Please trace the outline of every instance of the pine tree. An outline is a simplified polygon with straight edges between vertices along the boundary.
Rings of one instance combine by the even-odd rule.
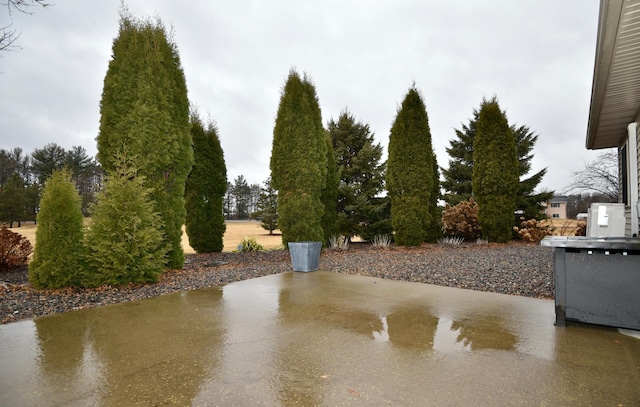
[[[514,212],[516,208],[516,196],[518,192],[518,160],[515,140],[504,113],[500,108],[496,97],[488,101],[484,99],[479,111],[477,123],[477,129],[474,143],[473,168],[473,195],[479,207],[478,221],[482,229],[483,236],[490,241],[505,242],[511,239],[514,220]]]
[[[331,237],[337,235],[338,231],[337,226],[337,216],[336,212],[339,178],[336,159],[330,136],[327,131],[325,135],[327,171],[325,188],[322,190],[321,199],[324,209],[321,222],[324,235],[324,245],[328,247]]]
[[[21,220],[25,219],[26,193],[24,182],[18,173],[14,173],[3,185],[0,185],[0,223],[9,223],[9,228],[13,228],[13,223],[17,222],[19,228],[20,226]]]
[[[250,212],[251,188],[248,183],[246,179],[243,175],[239,175],[234,179],[234,183],[231,187],[231,192],[234,198],[235,206],[236,218],[241,220],[245,220],[249,218]]]
[[[531,131],[528,126],[510,127],[514,135],[518,157],[519,184],[516,199],[516,208],[522,212],[522,216],[526,219],[542,219],[546,216],[543,210],[543,203],[549,201],[554,195],[553,191],[534,193],[535,190],[540,183],[547,172],[547,167],[526,178],[525,177],[530,171],[532,166],[531,161],[533,158],[532,150],[539,137]],[[515,223],[520,224],[517,218]]]
[[[272,235],[274,230],[278,229],[277,195],[277,191],[272,187],[271,176],[268,179],[264,181],[264,185],[261,189],[257,203],[258,209],[256,215],[261,221],[261,227],[266,230],[268,230],[270,235]]]
[[[340,115],[337,121],[331,120],[328,124],[328,130],[332,140],[340,178],[337,201],[338,230],[340,234],[349,238],[358,235],[367,241],[377,234],[390,234],[392,230],[386,210],[388,206],[388,200],[376,198],[384,189],[384,174],[386,163],[381,162],[382,146],[375,143],[374,136],[368,125],[358,121],[346,108]]]
[[[223,151],[214,124],[210,123],[205,127],[196,112],[191,115],[191,131],[194,149],[194,165],[188,178],[185,191],[186,221],[186,231],[191,247],[198,253],[222,252],[224,246],[223,237],[226,227],[223,211],[223,200],[227,186],[226,168]]]
[[[389,148],[388,168],[386,177],[388,192],[391,204],[391,217],[397,245],[414,246],[419,245],[427,239],[434,227],[433,222],[438,222],[433,217],[433,206],[435,186],[438,182],[434,164],[435,156],[432,148],[431,137],[426,109],[422,98],[413,85],[406,95],[398,112],[391,129]]]
[[[457,139],[450,140],[450,146],[446,150],[450,157],[448,169],[442,169],[443,179],[442,186],[446,192],[443,198],[449,205],[453,206],[472,197],[473,147],[476,134],[476,127],[479,111],[474,109],[472,118],[468,124],[462,124],[462,130],[455,130]],[[540,210],[540,204],[553,197],[553,192],[533,193],[548,170],[545,168],[532,175],[527,177],[531,169],[531,163],[533,156],[532,152],[538,137],[526,126],[509,126],[516,143],[519,165],[519,186],[516,203],[516,208],[523,211],[523,216],[529,219],[534,218],[539,219],[545,215]]]
[[[84,227],[81,209],[81,199],[76,190],[69,171],[63,170],[54,170],[50,178],[45,182],[37,218],[36,243],[32,260],[29,266],[29,281],[35,288],[56,288],[79,285],[84,266],[82,260],[84,251],[83,244]]]
[[[121,14],[119,33],[113,43],[112,56],[105,78],[100,108],[101,116],[98,143],[98,158],[108,177],[116,171],[117,156],[127,149],[129,156],[137,157],[134,165],[145,180],[145,186],[152,189],[151,198],[162,218],[163,233],[171,244],[167,265],[172,268],[181,268],[184,260],[184,255],[181,244],[182,230],[186,214],[184,203],[184,195],[186,180],[193,164],[193,155],[189,119],[189,107],[186,84],[176,45],[169,38],[161,21],[136,20],[124,10]]]
[[[446,192],[442,197],[450,206],[454,206],[463,201],[468,201],[472,196],[473,153],[473,148],[476,132],[476,125],[478,117],[478,110],[474,110],[473,115],[473,119],[469,121],[468,125],[462,124],[462,130],[455,129],[457,139],[450,140],[450,147],[445,148],[450,157],[448,169],[442,169],[443,177],[442,187]]]
[[[150,189],[145,187],[143,177],[138,175],[134,167],[123,157],[115,172],[107,178],[103,191],[99,193],[97,203],[93,208],[92,220],[85,239],[87,267],[82,279],[83,285],[92,287],[104,284],[116,285],[130,283],[141,283],[157,281],[159,275],[163,272],[167,254],[170,247],[162,233],[162,220],[159,214],[155,211]]]
[[[325,187],[327,167],[326,148],[320,108],[314,86],[306,77],[302,79],[292,68],[282,91],[276,119],[270,164],[273,187],[278,191],[278,224],[282,233],[283,245],[296,241],[323,241],[321,222],[323,207],[320,197],[322,191]]]

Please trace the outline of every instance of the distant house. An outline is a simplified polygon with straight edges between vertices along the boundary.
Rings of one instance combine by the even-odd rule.
[[[568,196],[555,196],[546,203],[545,213],[548,219],[567,219],[567,208]]]
[[[625,236],[630,237],[638,234],[639,225],[640,163],[640,125],[640,57],[640,0],[601,0],[600,6],[594,75],[586,141],[586,148],[593,149],[616,148],[618,152],[620,173],[620,184],[619,202],[625,204],[625,215],[626,221]]]

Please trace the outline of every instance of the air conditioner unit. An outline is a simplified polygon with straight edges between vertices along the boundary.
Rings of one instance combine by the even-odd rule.
[[[625,211],[625,205],[621,203],[592,203],[589,209],[587,228],[587,237],[624,237],[626,224]]]

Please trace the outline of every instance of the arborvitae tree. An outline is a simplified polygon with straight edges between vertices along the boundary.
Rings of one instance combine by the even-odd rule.
[[[435,156],[433,151],[426,107],[414,85],[408,92],[404,99],[395,119],[390,133],[388,168],[386,177],[388,192],[391,203],[391,217],[397,245],[414,246],[419,245],[429,237],[429,232],[433,230],[433,222],[438,222],[433,217],[433,195],[435,190],[434,183],[438,183],[434,164]]]
[[[86,233],[85,244],[87,251],[86,259],[87,267],[82,279],[82,284],[86,286],[98,286],[104,284],[116,285],[130,283],[155,282],[163,271],[166,263],[166,256],[170,247],[162,233],[162,219],[155,210],[151,195],[152,191],[144,186],[144,180],[123,157],[118,168],[108,177],[103,190],[98,196],[98,203],[94,206],[91,224]]]
[[[278,229],[277,192],[272,186],[271,177],[264,181],[264,185],[261,189],[257,205],[258,209],[256,215],[261,221],[261,225],[263,229],[268,230],[270,235],[272,235],[274,230]]]
[[[479,205],[478,221],[482,229],[483,236],[490,241],[503,242],[511,240],[516,206],[516,196],[518,192],[518,160],[515,140],[504,113],[500,108],[496,97],[489,100],[483,100],[478,116],[473,159],[474,164],[472,181],[474,198]]]
[[[474,109],[472,118],[467,125],[463,124],[461,130],[455,130],[458,139],[450,140],[450,146],[446,150],[450,157],[448,169],[441,169],[444,177],[442,184],[445,191],[443,198],[449,205],[454,206],[460,202],[468,200],[472,195],[473,151],[473,146],[476,134],[476,128],[479,110]],[[523,211],[523,215],[528,219],[534,218],[538,219],[545,214],[541,210],[540,204],[553,197],[553,192],[533,193],[548,170],[545,168],[526,178],[531,169],[532,151],[538,138],[527,126],[509,126],[515,140],[519,165],[519,185],[516,203],[516,208]]]
[[[36,243],[32,260],[29,266],[29,280],[35,288],[56,288],[80,285],[83,268],[83,216],[81,210],[81,199],[76,190],[69,171],[55,170],[49,179],[45,182],[39,210],[37,217],[38,227],[36,231]]]
[[[289,74],[285,85],[282,91],[276,118],[270,166],[273,187],[278,191],[278,224],[282,233],[283,245],[297,241],[323,241],[323,234],[321,220],[324,208],[320,199],[321,191],[325,188],[327,167],[326,148],[320,108],[314,86],[306,76],[303,80],[293,68]]]
[[[432,183],[430,195],[430,200],[428,204],[429,215],[432,220],[427,230],[427,236],[426,240],[430,242],[435,242],[442,237],[441,222],[443,208],[438,206],[438,202],[441,197],[441,188],[439,170],[435,153],[433,155],[433,172],[434,182]]]
[[[331,136],[326,131],[325,138],[325,142],[327,150],[326,160],[327,159],[326,187],[322,190],[321,199],[324,208],[321,223],[324,235],[324,244],[328,247],[331,237],[338,233],[336,212],[339,178],[335,154],[333,149]]]
[[[226,192],[227,185],[226,166],[216,127],[211,122],[204,126],[196,112],[191,115],[191,132],[193,141],[195,162],[187,181],[185,193],[186,219],[186,231],[191,247],[199,253],[221,252],[224,246],[223,237],[226,227],[223,211],[223,199]]]
[[[189,107],[186,84],[176,44],[169,38],[161,21],[136,20],[124,9],[121,15],[119,33],[113,43],[112,56],[105,79],[100,107],[101,115],[97,156],[107,176],[115,173],[116,157],[126,150],[130,156],[137,157],[134,165],[145,180],[145,186],[152,189],[151,198],[162,218],[163,233],[171,244],[167,265],[172,268],[181,268],[185,257],[181,245],[182,229],[185,219],[184,193],[186,180],[193,164],[193,156],[189,117]]]
[[[349,238],[357,235],[366,240],[378,234],[391,234],[391,225],[384,209],[388,207],[386,200],[376,198],[384,189],[384,174],[386,163],[380,162],[382,154],[382,146],[375,143],[374,136],[368,125],[358,121],[346,108],[340,115],[337,121],[331,120],[328,124],[328,130],[332,140],[340,178],[337,204],[338,230],[340,234]]]

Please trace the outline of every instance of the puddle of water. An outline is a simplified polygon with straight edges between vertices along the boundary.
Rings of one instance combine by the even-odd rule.
[[[28,405],[103,406],[141,404],[198,405],[337,405],[358,399],[362,404],[423,405],[425,400],[438,404],[473,404],[489,396],[499,404],[509,404],[518,398],[534,404],[560,404],[601,401],[630,405],[629,400],[640,400],[640,343],[613,330],[585,327],[555,328],[552,302],[320,272],[310,273],[288,273],[237,283],[222,287],[174,294],[136,302],[79,311],[0,326],[0,405]],[[600,377],[592,372],[607,372]]]

